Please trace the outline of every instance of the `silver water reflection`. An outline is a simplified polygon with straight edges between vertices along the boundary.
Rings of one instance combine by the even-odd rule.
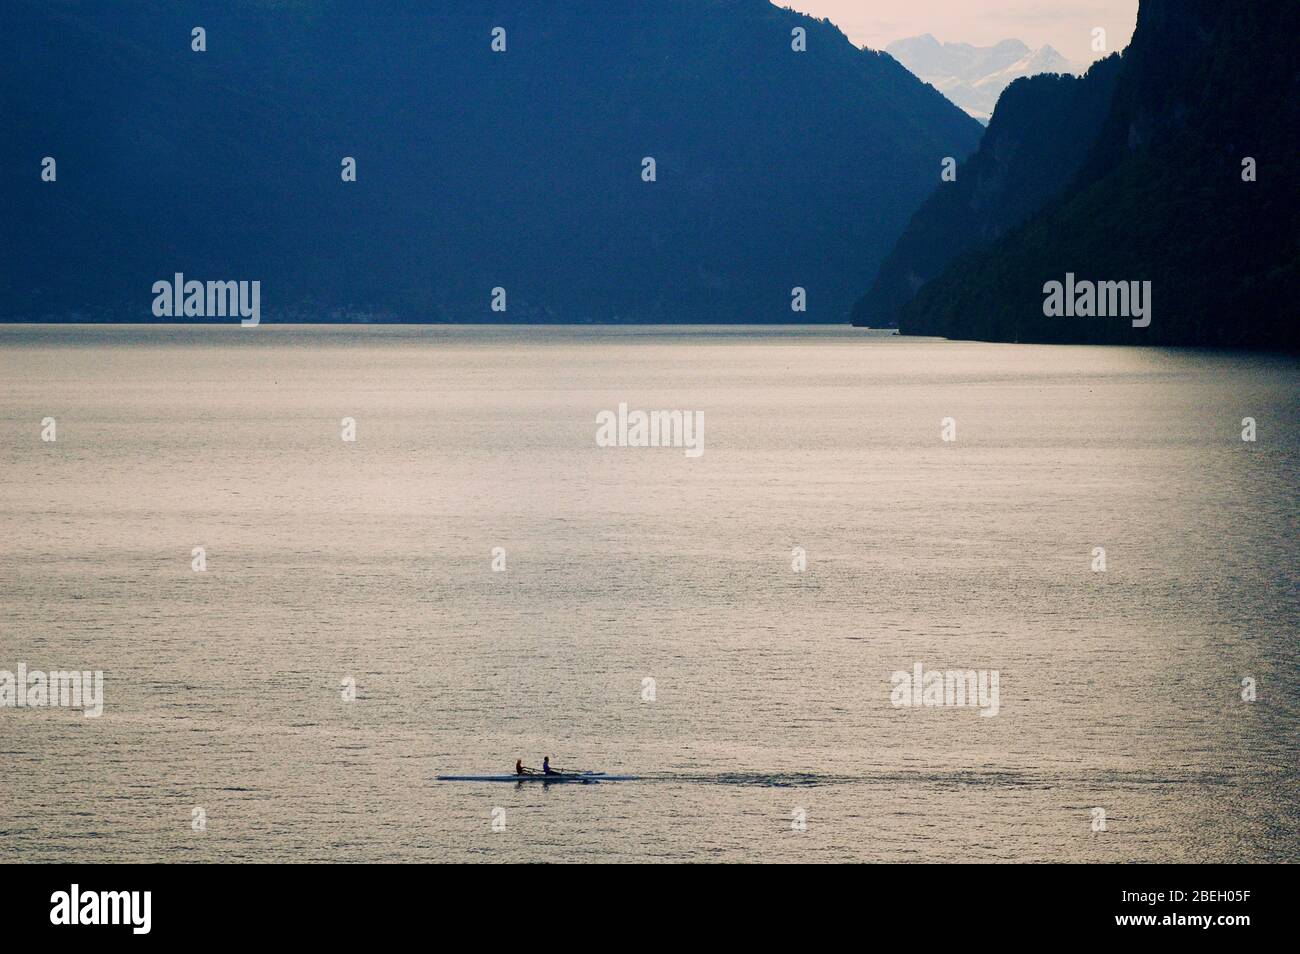
[[[59,708],[0,708],[0,860],[902,860],[1229,861],[1297,860],[1297,794],[1297,366],[1290,358],[1132,349],[987,345],[887,337],[846,329],[262,327],[0,327],[0,668],[104,670],[104,715]],[[708,438],[696,459],[675,448],[597,446],[596,414],[620,405],[704,412]],[[998,672],[999,710],[891,705],[891,674],[916,667]],[[517,787],[434,782],[437,773],[498,774],[546,755],[560,764],[648,777],[640,783]],[[57,419],[57,442],[40,440],[44,417]],[[1257,420],[1258,441],[1240,440],[1245,416]],[[1256,680],[1258,700],[1242,702],[1242,679]],[[207,572],[192,570],[193,548],[204,547]],[[355,419],[356,442],[341,440],[343,418]],[[1092,571],[1095,547],[1105,548],[1107,572]],[[958,440],[940,440],[948,416]]]

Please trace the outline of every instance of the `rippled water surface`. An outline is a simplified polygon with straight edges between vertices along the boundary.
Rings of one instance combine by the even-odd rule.
[[[1297,538],[1299,372],[1291,358],[1184,351],[955,343],[826,329],[0,327],[0,669],[104,669],[106,703],[98,720],[67,709],[0,708],[0,860],[517,861],[788,860],[1293,861],[1300,857]],[[705,452],[597,447],[595,415],[618,407],[703,410]],[[924,667],[998,670],[1001,710],[893,707],[890,674]],[[437,773],[496,774],[548,754],[558,763],[644,777],[632,783],[551,786],[436,782]],[[343,417],[356,419],[356,443],[340,440]],[[208,572],[190,569],[195,546],[206,548]],[[57,442],[40,440],[44,417],[56,418]],[[956,420],[957,441],[939,440],[944,417]],[[1241,441],[1243,417],[1257,421],[1258,440]],[[1107,572],[1092,572],[1094,547],[1105,547]],[[492,572],[492,548],[505,548],[506,571]],[[807,571],[792,571],[793,548],[806,549]],[[1256,702],[1241,700],[1245,677],[1257,684]]]

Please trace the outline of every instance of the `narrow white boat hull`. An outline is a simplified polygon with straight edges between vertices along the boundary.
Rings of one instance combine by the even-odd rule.
[[[635,776],[608,775],[603,773],[579,773],[581,774],[523,775],[440,775],[435,778],[440,781],[481,782],[525,782],[593,784],[600,782],[627,781],[637,780]]]

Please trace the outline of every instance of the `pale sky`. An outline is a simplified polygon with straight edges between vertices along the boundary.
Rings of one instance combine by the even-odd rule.
[[[1048,43],[1069,59],[1082,66],[1104,55],[1091,51],[1092,29],[1099,26],[1106,29],[1108,52],[1121,50],[1127,45],[1135,25],[1138,0],[775,0],[776,4],[833,21],[856,45],[882,49],[895,40],[931,32],[940,42],[965,42],[984,47],[1003,39],[1019,39],[1034,48]]]

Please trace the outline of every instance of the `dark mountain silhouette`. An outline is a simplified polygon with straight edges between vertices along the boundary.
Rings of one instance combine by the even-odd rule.
[[[1300,143],[1300,77],[1293,57],[1300,5],[1206,0],[1142,0],[1135,35],[1125,55],[1110,109],[1075,181],[1037,215],[987,246],[961,257],[903,308],[899,327],[907,333],[998,340],[1297,347],[1293,300],[1300,269],[1300,209],[1296,189]],[[1123,318],[1045,317],[1044,283],[1065,280],[1067,271],[1086,281],[1151,281],[1151,326],[1139,329]],[[1243,181],[1243,160],[1257,163],[1257,182]]]
[[[1018,79],[1004,92],[977,152],[958,167],[955,181],[941,182],[915,215],[884,263],[869,291],[853,307],[854,324],[884,327],[897,325],[900,311],[924,283],[938,276],[952,260],[967,251],[989,243],[1030,216],[1061,191],[1077,173],[1086,156],[1086,145],[1095,139],[1108,112],[1120,63],[1118,54],[1096,63],[1085,76],[1047,75]]]
[[[840,321],[937,178],[941,157],[969,155],[982,128],[885,54],[856,49],[833,25],[755,0],[443,3],[418,16],[403,4],[252,0],[208,6],[146,0],[131,4],[10,0],[0,15],[0,76],[7,130],[0,142],[6,224],[0,279],[0,318],[150,319],[151,284],[179,272],[199,280],[260,280],[266,319],[374,317],[402,320]],[[790,311],[793,286],[807,288],[807,314]],[[488,310],[496,285],[507,289],[507,314]],[[57,183],[39,181],[44,156],[57,159]],[[357,182],[339,180],[344,156],[357,158]],[[206,53],[189,48],[193,26],[206,28]],[[807,53],[790,49],[794,27],[807,30]],[[491,51],[491,30],[506,29],[506,53]],[[657,161],[657,182],[642,181],[642,158]]]

